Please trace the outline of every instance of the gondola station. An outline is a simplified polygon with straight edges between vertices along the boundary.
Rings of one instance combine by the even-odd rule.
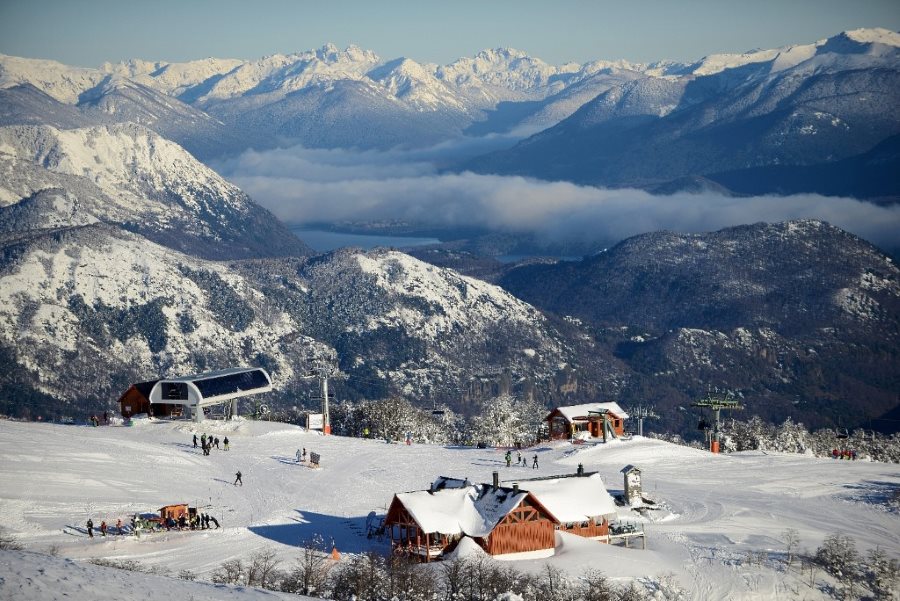
[[[272,379],[263,368],[231,368],[201,374],[140,382],[133,385],[120,397],[119,402],[122,416],[126,419],[139,414],[146,414],[152,417],[186,417],[198,422],[203,421],[205,408],[221,407],[226,419],[237,415],[238,399],[271,391]]]

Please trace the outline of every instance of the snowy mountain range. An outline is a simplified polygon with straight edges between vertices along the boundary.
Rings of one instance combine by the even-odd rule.
[[[0,124],[44,123],[66,128],[130,121],[146,126],[205,160],[283,144],[300,143],[307,147],[380,148],[429,146],[461,137],[497,133],[532,136],[511,149],[463,162],[457,168],[489,173],[514,174],[608,186],[634,186],[657,190],[693,188],[699,178],[737,193],[757,193],[766,168],[774,183],[762,192],[814,191],[829,194],[847,193],[834,179],[878,183],[851,187],[850,193],[869,198],[894,198],[900,193],[890,175],[897,166],[898,156],[866,157],[875,146],[900,132],[900,34],[884,29],[859,29],[812,43],[744,53],[711,55],[690,64],[666,61],[650,64],[602,61],[554,66],[514,49],[491,49],[446,65],[422,64],[405,57],[388,60],[353,45],[343,50],[329,44],[315,50],[248,60],[210,58],[181,64],[135,60],[88,69],[53,62],[0,55]],[[820,180],[808,167],[839,162],[839,178]]]
[[[512,149],[470,161],[466,166],[480,172],[516,174],[610,186],[651,187],[699,175],[739,193],[813,191],[832,194],[836,186],[831,179],[816,183],[810,176],[791,185],[783,175],[766,189],[759,168],[796,168],[799,172],[811,165],[828,165],[865,154],[900,131],[900,35],[886,30],[855,30],[811,44],[743,54],[712,56],[679,69],[669,69],[666,76],[637,78],[605,90],[556,125],[525,140]],[[862,161],[875,169],[867,175],[881,179],[889,188],[876,196],[897,197],[900,190],[888,184],[900,161],[895,152],[885,161]],[[844,180],[861,181],[859,162],[837,163]],[[860,182],[860,196],[873,196]]]

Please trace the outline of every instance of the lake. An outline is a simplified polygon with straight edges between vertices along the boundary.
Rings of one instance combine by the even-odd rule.
[[[367,250],[377,247],[407,248],[441,243],[437,238],[414,237],[378,235],[352,234],[315,229],[291,228],[292,232],[312,249],[318,252],[327,252],[344,247],[356,247]]]

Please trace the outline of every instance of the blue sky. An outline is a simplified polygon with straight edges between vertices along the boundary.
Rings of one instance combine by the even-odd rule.
[[[864,27],[900,28],[900,0],[712,0],[620,0],[494,1],[322,0],[315,2],[300,0],[160,0],[139,2],[127,0],[0,0],[0,52],[11,55],[54,59],[72,65],[97,66],[103,62],[137,58],[178,62],[208,56],[253,59],[267,54],[297,52],[333,42],[342,47],[354,43],[387,59],[405,56],[421,62],[447,63],[485,48],[504,46],[518,48],[554,64],[595,59],[624,59],[647,62],[664,58],[685,61],[718,52],[733,52],[815,41],[843,30]]]

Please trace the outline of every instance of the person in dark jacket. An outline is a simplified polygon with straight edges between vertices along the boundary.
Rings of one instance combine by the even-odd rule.
[[[198,447],[198,439],[196,434],[194,434],[193,437],[193,447],[196,448]]]
[[[229,450],[229,441],[227,437],[228,436],[225,436],[223,442],[224,446],[224,450],[227,451]]]
[[[236,479],[234,483],[234,485],[238,485],[239,483],[242,487],[242,475],[240,471],[236,471]]]
[[[217,521],[215,517],[211,516],[208,516],[208,519],[212,521],[215,525],[216,529],[220,528],[219,522]]]
[[[88,536],[93,539],[93,531],[94,525],[92,519],[88,519],[86,524]]]

